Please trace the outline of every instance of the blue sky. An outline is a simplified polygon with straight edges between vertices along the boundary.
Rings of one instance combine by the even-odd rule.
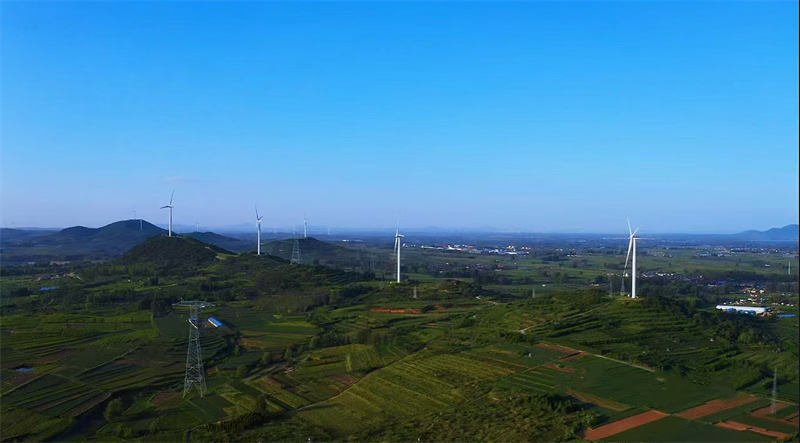
[[[4,226],[98,226],[136,214],[154,222],[166,222],[166,211],[158,211],[175,188],[175,223],[213,227],[252,223],[255,202],[265,216],[266,226],[300,224],[304,212],[312,224],[345,227],[391,227],[398,217],[404,227],[502,227],[537,231],[600,232],[625,231],[626,214],[645,232],[732,232],[781,226],[798,221],[798,7],[796,2],[292,2],[2,2],[0,20],[2,222]]]

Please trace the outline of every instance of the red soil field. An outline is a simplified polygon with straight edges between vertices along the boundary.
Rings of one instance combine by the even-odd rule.
[[[552,363],[548,363],[543,366],[550,368],[551,369],[552,369],[568,373],[574,373],[574,368],[566,367],[559,367],[556,365]]]
[[[622,411],[630,408],[629,406],[619,403],[615,402],[611,400],[581,392],[570,389],[568,389],[567,394],[580,400],[585,402],[590,403],[609,409],[616,411]]]
[[[727,421],[725,422],[721,422],[716,424],[716,426],[735,430],[740,431],[750,431],[758,433],[769,436],[775,437],[781,439],[785,438],[790,435],[785,433],[765,429],[732,421]]]
[[[743,405],[755,401],[758,397],[751,396],[727,400],[719,399],[710,401],[702,405],[681,412],[675,415],[677,416],[689,419],[695,419],[707,416],[722,411]]]
[[[398,309],[388,308],[373,308],[368,310],[371,312],[384,312],[388,313],[411,314],[422,314],[422,311],[418,309],[407,308],[403,309],[402,308]]]
[[[334,380],[342,383],[348,386],[354,384],[358,379],[349,375],[345,374],[338,374],[340,375],[335,375],[328,377]]]
[[[772,411],[772,406],[768,406],[761,408],[754,411],[750,414],[757,417],[766,418],[766,416],[770,415]],[[783,402],[776,402],[775,411],[778,411],[787,407],[791,406],[791,404]]]
[[[555,345],[551,345],[543,343],[540,343],[535,346],[558,351],[563,353],[570,354],[574,353],[576,351],[559,346]]]
[[[584,431],[582,437],[591,440],[596,440],[608,437],[643,425],[663,418],[670,415],[656,410],[652,410],[647,412],[608,424],[595,429],[588,429]]]
[[[181,394],[177,392],[173,393],[161,393],[156,395],[151,401],[156,407],[161,407],[171,403],[172,402],[176,401]]]
[[[559,359],[560,361],[564,361],[581,358],[585,356],[586,354],[582,352],[578,352],[578,353],[571,355],[566,356]]]

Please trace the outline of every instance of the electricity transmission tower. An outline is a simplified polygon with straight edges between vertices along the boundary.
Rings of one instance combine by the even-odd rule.
[[[205,374],[202,358],[202,352],[200,342],[200,328],[202,325],[199,315],[203,308],[215,305],[202,301],[182,301],[172,306],[188,306],[190,310],[189,323],[189,337],[183,397],[185,397],[193,387],[197,387],[202,398],[206,392]]]
[[[297,238],[294,239],[292,254],[291,259],[291,264],[299,264],[300,262],[300,247],[299,242]]]
[[[774,370],[774,375],[772,391],[771,408],[771,414],[775,414],[777,407],[776,409],[777,403],[777,366]]]

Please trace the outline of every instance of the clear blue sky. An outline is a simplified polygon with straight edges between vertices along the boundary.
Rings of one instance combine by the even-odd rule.
[[[253,205],[258,202],[267,226],[299,224],[305,212],[313,225],[340,227],[387,227],[399,217],[403,227],[503,227],[541,231],[624,232],[626,214],[645,232],[730,232],[779,226],[798,221],[798,2],[405,2],[300,3],[214,2],[3,2],[0,11],[2,224],[10,226],[97,226],[136,215],[163,224],[168,214],[158,210],[175,188],[175,223],[213,227],[254,222]]]

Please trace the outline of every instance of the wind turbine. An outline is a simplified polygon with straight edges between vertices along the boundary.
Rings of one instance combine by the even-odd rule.
[[[630,223],[628,218],[628,225],[630,237],[629,238],[629,246],[627,254],[624,268],[623,273],[623,278],[624,280],[625,269],[627,269],[628,261],[632,254],[632,266],[631,275],[632,279],[631,286],[631,298],[636,298],[636,274],[637,270],[636,259],[636,240],[639,238],[635,236],[639,228],[638,226],[636,230],[632,231]]]
[[[173,206],[174,189],[173,191],[170,200],[169,204],[161,207],[160,209],[170,208],[169,209],[169,225],[168,236],[170,236],[171,238],[172,230],[172,223],[173,215],[172,213],[174,205]]]
[[[304,238],[307,238],[307,222],[308,220],[304,213],[303,219],[304,225]]]
[[[261,228],[263,216],[259,216],[256,205],[255,209],[257,225],[257,255],[260,255],[261,245]]]
[[[398,222],[396,234],[395,239],[394,249],[395,249],[397,255],[396,260],[397,258],[397,282],[400,283],[401,281],[401,263],[400,252],[402,244],[401,245],[401,240],[404,236],[399,233],[399,222]]]

